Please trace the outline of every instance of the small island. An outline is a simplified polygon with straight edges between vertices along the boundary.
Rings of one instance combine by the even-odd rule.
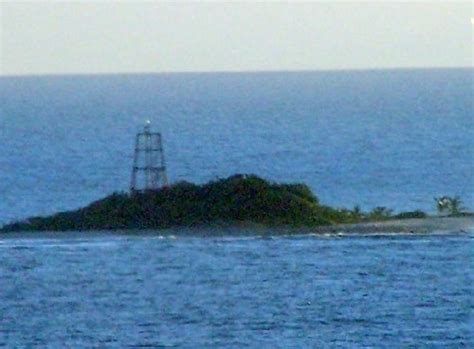
[[[351,210],[335,208],[322,204],[314,193],[305,184],[283,184],[271,182],[254,175],[245,175],[239,174],[223,179],[218,179],[202,185],[198,185],[183,181],[156,190],[128,193],[115,193],[80,209],[59,213],[46,217],[33,217],[26,220],[5,225],[1,228],[0,232],[53,231],[162,229],[177,227],[240,227],[245,226],[279,228],[277,227],[304,228],[314,232],[331,232],[340,229],[349,231],[360,224],[370,231],[379,226],[373,222],[391,222],[392,230],[400,230],[400,224],[396,225],[393,221],[427,219],[427,214],[421,211],[404,212],[394,216],[391,210],[383,207],[378,207],[366,214],[358,206]]]

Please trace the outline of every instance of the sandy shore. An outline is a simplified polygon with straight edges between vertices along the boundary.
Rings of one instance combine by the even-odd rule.
[[[459,232],[466,232],[474,229],[474,217],[459,217],[455,218],[451,217],[429,217],[431,218],[419,219],[393,220],[382,222],[377,222],[357,224],[353,224],[330,226],[320,227],[311,229],[315,233],[335,233],[352,234],[389,233],[413,233],[417,234],[428,233]]]
[[[170,230],[175,234],[180,235],[205,236],[243,236],[256,235],[267,236],[290,235],[321,234],[348,235],[352,234],[356,235],[385,234],[427,234],[450,233],[463,233],[474,232],[474,217],[429,217],[431,218],[417,219],[391,220],[387,221],[355,224],[345,224],[307,228],[307,227],[296,228],[292,227],[265,227],[249,225],[244,224],[239,227],[232,226],[228,227],[213,227],[174,229]]]
[[[318,234],[324,235],[329,234],[339,235],[404,234],[427,234],[450,233],[465,233],[474,232],[474,217],[431,217],[422,219],[391,220],[387,221],[356,224],[346,224],[316,227],[302,227],[298,228],[292,227],[265,227],[258,225],[244,223],[238,226],[188,227],[178,227],[166,229],[136,230],[69,231],[55,232],[42,231],[38,232],[14,232],[0,235],[0,237],[17,238],[66,237],[101,236],[107,235],[162,236],[192,236],[196,237],[237,236],[272,236]]]
[[[257,225],[244,223],[240,226],[227,226],[180,228],[175,228],[162,230],[146,231],[136,231],[133,233],[144,234],[156,234],[158,231],[160,235],[193,236],[211,237],[216,236],[271,236],[294,235],[319,234],[324,235],[329,234],[340,235],[361,234],[359,235],[382,234],[427,234],[450,233],[463,233],[474,232],[474,217],[460,217],[456,218],[448,217],[429,217],[431,218],[419,219],[393,220],[381,222],[376,222],[356,224],[345,224],[329,226],[313,227],[302,227],[298,228],[292,227],[265,227]]]

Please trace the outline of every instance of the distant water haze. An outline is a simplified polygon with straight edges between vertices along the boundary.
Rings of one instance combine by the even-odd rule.
[[[253,173],[275,181],[307,183],[323,203],[350,208],[358,203],[365,209],[381,206],[402,210],[422,209],[435,212],[434,196],[459,194],[470,208],[474,208],[474,163],[472,154],[474,134],[472,99],[473,69],[427,69],[330,72],[201,74],[162,74],[1,78],[0,141],[0,223],[35,215],[42,215],[79,207],[113,192],[128,190],[135,134],[149,118],[154,129],[162,131],[170,181],[186,180],[200,183],[236,173]]]

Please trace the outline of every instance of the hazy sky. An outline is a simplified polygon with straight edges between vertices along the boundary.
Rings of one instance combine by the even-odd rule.
[[[106,2],[102,1],[88,2],[36,2],[2,1],[0,20],[1,39],[0,44],[1,74],[43,74],[131,72],[300,70],[401,67],[446,67],[473,66],[473,2],[450,1],[396,2],[310,2],[304,3],[204,2],[140,2],[134,1]]]

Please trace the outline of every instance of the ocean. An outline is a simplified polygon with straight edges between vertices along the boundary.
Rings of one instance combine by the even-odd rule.
[[[453,70],[412,70],[276,73],[122,75],[1,78],[0,153],[0,224],[34,215],[42,215],[80,207],[115,191],[129,190],[135,132],[142,129],[146,119],[151,120],[153,128],[162,132],[169,177],[172,181],[186,180],[200,183],[238,173],[253,173],[271,180],[307,183],[323,203],[350,208],[357,204],[367,210],[377,206],[386,206],[399,211],[418,209],[435,212],[434,196],[459,194],[467,206],[474,210],[474,160],[473,69]]]
[[[328,236],[220,238],[166,237],[158,235],[137,236],[113,234],[83,234],[28,236],[16,236],[0,239],[0,347],[15,348],[168,348],[455,348],[473,348],[472,235],[385,236]]]
[[[473,69],[370,70],[366,71],[105,75],[85,76],[0,77],[0,223],[77,208],[113,192],[129,189],[135,135],[149,118],[153,129],[162,132],[169,180],[185,180],[201,183],[239,173],[252,173],[270,180],[307,183],[324,204],[350,208],[359,204],[365,211],[380,205],[399,211],[419,209],[435,214],[434,196],[459,195],[467,208],[474,209],[474,160]],[[472,245],[474,231],[462,234],[399,236],[216,237],[212,238],[161,236],[160,232],[123,234],[74,232],[69,234],[14,235],[0,238],[0,347],[11,347],[291,347],[472,347]]]

